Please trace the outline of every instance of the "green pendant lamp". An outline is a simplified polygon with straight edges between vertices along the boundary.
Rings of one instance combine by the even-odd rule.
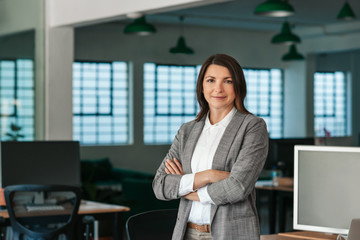
[[[179,38],[178,39],[177,43],[175,47],[170,48],[169,52],[173,54],[194,54],[194,50],[186,45],[186,43],[185,39],[182,35],[183,29],[183,22],[184,18],[182,15],[180,18],[181,25],[180,23],[180,30],[181,34]]]
[[[284,17],[289,16],[294,14],[294,8],[286,1],[288,0],[268,0],[263,3],[257,6],[254,11],[254,14],[263,16],[274,17]]]
[[[342,20],[354,20],[356,17],[352,9],[347,1],[346,1],[339,13],[337,17],[337,19]]]
[[[285,21],[282,26],[282,29],[280,33],[276,35],[272,38],[271,43],[276,44],[284,44],[289,45],[302,42],[301,41],[300,38],[296,35],[292,33],[290,26],[290,24],[286,21]]]
[[[282,57],[282,60],[285,61],[303,60],[304,60],[304,56],[301,54],[297,52],[295,44],[294,44],[290,46],[289,52]]]
[[[126,34],[131,34],[143,36],[149,35],[156,32],[156,30],[154,26],[146,22],[145,16],[142,16],[142,17],[135,19],[134,22],[129,24],[125,27],[124,32]]]
[[[178,39],[177,44],[175,47],[170,48],[169,52],[173,54],[194,54],[194,53],[193,49],[187,46],[185,40],[186,39],[182,36],[181,35]]]

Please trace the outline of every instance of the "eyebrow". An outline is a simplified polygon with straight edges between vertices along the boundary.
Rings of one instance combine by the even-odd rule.
[[[205,76],[204,79],[209,78],[216,78],[214,76],[208,75],[210,76]],[[229,77],[225,77],[224,79],[232,79],[232,78],[230,75]]]

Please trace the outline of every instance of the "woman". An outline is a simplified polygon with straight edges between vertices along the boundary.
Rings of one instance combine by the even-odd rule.
[[[260,118],[256,117],[248,112],[244,105],[244,101],[246,94],[246,85],[242,68],[234,58],[223,54],[217,54],[209,57],[202,66],[197,81],[197,97],[200,107],[200,111],[195,120],[182,125],[178,132],[168,153],[157,171],[152,185],[157,198],[163,200],[169,200],[181,198],[177,220],[172,239],[201,239],[228,240],[232,239],[253,240],[260,238],[258,216],[255,203],[255,184],[265,162],[268,149],[268,134],[265,122]]]

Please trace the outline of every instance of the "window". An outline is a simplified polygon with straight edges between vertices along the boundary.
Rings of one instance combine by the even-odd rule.
[[[147,144],[170,144],[177,132],[181,124],[194,119],[199,109],[196,98],[196,86],[197,76],[200,70],[201,65],[184,66],[147,63],[144,66],[144,142]],[[247,84],[247,96],[245,100],[245,104],[249,111],[265,120],[272,138],[278,138],[283,137],[283,82],[282,71],[279,69],[244,69],[244,72]]]
[[[246,107],[251,113],[264,119],[267,124],[269,134],[271,138],[279,138],[283,137],[283,82],[282,71],[279,69],[244,69],[244,73],[247,85],[247,96],[245,99],[245,103]]]
[[[344,72],[316,72],[314,76],[314,126],[315,136],[321,137],[326,136],[347,136],[348,134],[347,102],[347,79]]]
[[[129,131],[129,68],[127,62],[82,62],[78,61],[73,64],[73,140],[79,140],[81,144],[127,144],[130,142]]]
[[[190,65],[186,66],[157,64],[153,63],[146,63],[144,66],[144,140],[145,144],[168,144],[172,142],[181,124],[194,119],[199,109],[196,98],[196,84],[197,76],[201,66]]]
[[[34,121],[34,71],[33,60],[27,59],[18,59],[16,60],[0,60],[0,97],[1,103],[0,107],[1,115],[0,127],[1,131],[1,140],[11,140],[12,137],[5,135],[9,133],[14,135],[19,134],[24,137],[18,137],[17,140],[23,140],[30,141],[34,139],[34,128],[35,130]],[[21,128],[17,131],[11,131],[12,124]]]

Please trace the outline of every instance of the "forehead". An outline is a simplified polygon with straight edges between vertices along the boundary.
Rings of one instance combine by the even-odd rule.
[[[231,77],[230,71],[226,67],[214,64],[210,64],[212,65],[209,65],[205,73],[205,77],[210,76],[222,76]]]

